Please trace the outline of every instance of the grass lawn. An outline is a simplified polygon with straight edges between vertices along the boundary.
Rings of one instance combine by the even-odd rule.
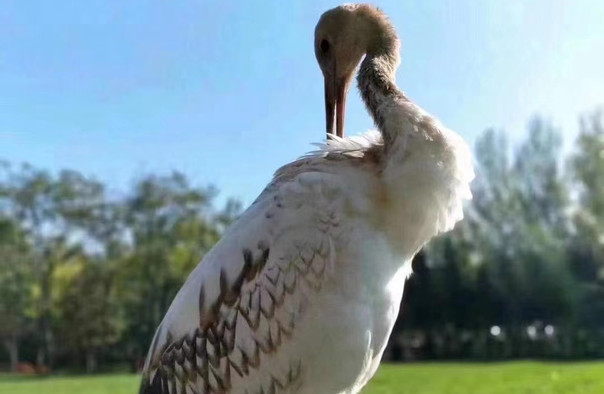
[[[518,362],[514,363],[480,364],[451,363],[384,365],[363,394],[510,394],[556,393],[565,394],[594,394],[604,393],[604,363],[557,363]],[[0,394],[73,394],[77,393],[96,394],[136,394],[139,381],[138,375],[114,375],[87,377],[69,377],[29,378],[6,375],[0,375]]]

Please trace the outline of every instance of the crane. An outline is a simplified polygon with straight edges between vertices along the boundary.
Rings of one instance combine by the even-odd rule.
[[[370,5],[347,4],[324,12],[315,29],[315,55],[324,76],[327,140],[318,150],[280,168],[263,192],[229,229],[189,276],[157,329],[145,363],[141,394],[280,393],[313,394],[358,393],[376,371],[399,311],[405,282],[411,272],[411,259],[435,235],[451,230],[463,216],[463,200],[471,198],[469,184],[474,176],[470,151],[463,139],[412,102],[396,85],[395,72],[399,64],[399,40],[395,29],[384,13]],[[357,66],[358,89],[378,129],[355,137],[344,137],[345,98]]]

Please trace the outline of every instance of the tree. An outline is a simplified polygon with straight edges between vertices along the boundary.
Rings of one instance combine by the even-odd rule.
[[[52,337],[50,315],[50,272],[52,267],[48,265],[44,257],[44,247],[46,239],[44,226],[55,219],[57,215],[53,208],[52,187],[52,181],[50,175],[46,172],[35,169],[28,165],[23,165],[19,170],[15,171],[8,166],[5,177],[5,206],[10,215],[18,220],[30,239],[33,246],[31,254],[32,258],[33,269],[37,276],[36,280],[42,290],[42,295],[38,298],[39,302],[35,309],[38,330],[43,344],[39,347],[37,359],[39,364],[44,364],[45,358],[50,364],[52,357]]]
[[[472,219],[477,230],[475,234],[483,249],[479,252],[489,263],[488,271],[491,283],[499,294],[504,315],[515,324],[525,324],[538,319],[551,319],[566,310],[567,316],[572,308],[572,283],[567,282],[571,276],[566,264],[567,236],[568,232],[566,211],[568,206],[568,197],[560,169],[561,140],[558,133],[542,120],[536,119],[530,123],[528,137],[517,150],[512,162],[508,158],[507,143],[503,134],[488,132],[477,142],[478,178],[474,191],[476,216]]]
[[[103,199],[103,190],[100,184],[86,178],[74,171],[62,171],[56,178],[47,172],[32,167],[26,164],[17,169],[5,165],[3,175],[3,208],[7,215],[18,221],[26,234],[32,246],[30,254],[36,278],[38,292],[35,316],[37,323],[37,336],[40,340],[37,358],[38,365],[48,365],[52,367],[55,350],[52,309],[53,285],[52,277],[56,268],[73,250],[74,238],[87,236],[81,224],[93,215],[94,209]]]
[[[65,264],[55,271],[55,277],[56,285],[59,289],[56,299],[55,304],[58,315],[59,332],[61,336],[61,343],[72,352],[74,360],[84,360],[87,373],[96,372],[98,364],[98,357],[109,347],[119,340],[123,322],[117,301],[114,274],[104,261],[91,259],[83,255],[79,255],[69,264]]]
[[[188,275],[210,248],[218,241],[221,228],[233,214],[232,210],[221,212],[220,221],[213,215],[211,202],[215,192],[211,189],[200,189],[192,187],[181,173],[173,173],[168,176],[148,176],[139,180],[135,185],[133,194],[125,201],[124,208],[129,235],[132,241],[132,252],[124,259],[120,271],[120,296],[123,300],[126,315],[134,317],[127,324],[125,337],[129,338],[126,347],[129,349],[133,362],[144,354],[156,328],[176,293]]]
[[[11,370],[15,372],[19,361],[19,342],[27,327],[28,320],[27,311],[31,310],[33,275],[30,256],[30,247],[23,231],[14,220],[0,217],[0,316],[2,316],[2,324],[0,324],[0,337],[8,352],[10,359]]]
[[[574,273],[581,283],[579,304],[581,308],[579,314],[580,324],[590,327],[600,327],[604,326],[604,253],[604,126],[601,111],[581,119],[581,127],[577,142],[577,148],[570,160],[570,165],[572,178],[578,190],[578,202],[573,214],[574,233],[572,239],[572,261]]]

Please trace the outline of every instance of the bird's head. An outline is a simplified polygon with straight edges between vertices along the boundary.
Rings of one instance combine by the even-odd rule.
[[[325,89],[326,127],[328,134],[334,134],[334,116],[336,121],[336,135],[343,137],[346,95],[354,72],[364,55],[370,52],[378,46],[380,35],[383,31],[382,26],[382,20],[386,20],[385,15],[374,6],[363,4],[346,4],[327,11],[321,17],[315,29],[315,54],[324,77]]]

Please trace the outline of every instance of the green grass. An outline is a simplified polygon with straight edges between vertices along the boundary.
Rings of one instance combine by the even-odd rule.
[[[59,377],[37,378],[16,377],[6,376],[0,377],[0,394],[110,394],[138,394],[139,377],[135,375],[106,375],[102,376],[82,377],[83,376],[72,377]]]
[[[363,394],[527,394],[548,393],[571,394],[589,394],[604,393],[604,363],[559,363],[518,362],[514,363],[479,364],[451,363],[384,365]],[[136,394],[140,377],[133,375],[112,375],[88,377],[66,377],[32,378],[3,375],[0,379],[0,394],[72,394],[76,393],[97,394]]]
[[[517,362],[515,363],[473,364],[456,363],[442,364],[383,365],[363,394],[526,394],[548,393],[565,394],[597,394],[604,393],[604,363],[557,363]]]

